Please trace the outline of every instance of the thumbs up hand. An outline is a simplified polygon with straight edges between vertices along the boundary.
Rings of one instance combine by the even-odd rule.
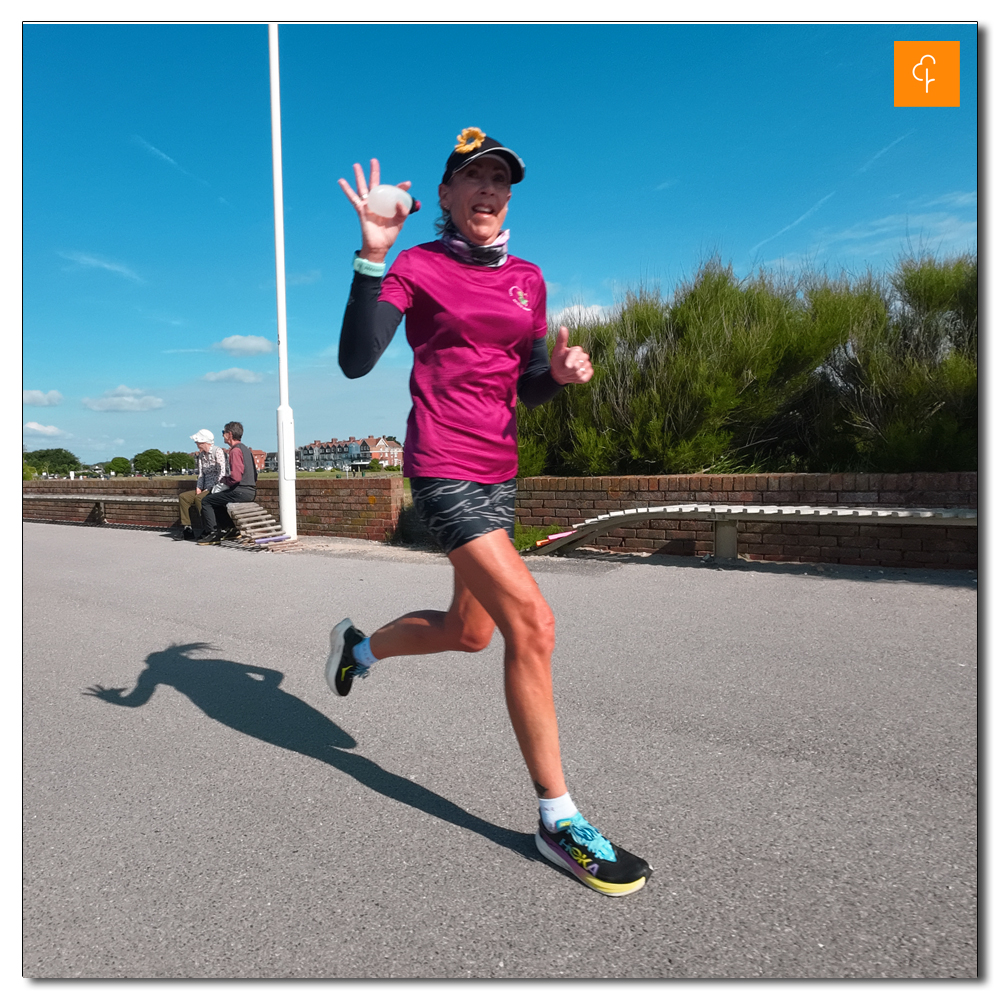
[[[589,381],[594,373],[588,354],[579,346],[568,346],[569,332],[567,326],[561,326],[557,334],[556,341],[550,360],[552,376],[558,384],[582,384]]]

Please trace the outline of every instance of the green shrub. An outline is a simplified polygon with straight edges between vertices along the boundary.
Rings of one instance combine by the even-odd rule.
[[[809,275],[799,279],[760,271],[742,282],[716,259],[701,267],[693,280],[679,285],[670,303],[651,290],[630,293],[610,318],[574,323],[570,339],[590,352],[596,374],[588,384],[562,391],[551,403],[531,411],[519,405],[519,475],[599,475],[781,471],[927,471],[977,468],[977,265],[974,257],[966,256],[939,262],[931,258],[903,259],[886,282],[869,273],[856,278]]]
[[[514,530],[515,534],[514,541],[515,549],[535,548],[535,542],[546,538],[551,534],[570,529],[552,524],[546,527],[523,525],[519,521],[515,520]]]

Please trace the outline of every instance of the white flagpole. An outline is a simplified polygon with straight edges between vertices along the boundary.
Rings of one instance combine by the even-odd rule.
[[[297,522],[295,488],[295,456],[293,412],[288,402],[286,290],[285,277],[280,104],[278,37],[278,25],[270,22],[268,27],[269,39],[271,116],[276,268],[279,381],[279,405],[277,411],[277,445],[279,476],[279,518],[284,534],[297,538]]]

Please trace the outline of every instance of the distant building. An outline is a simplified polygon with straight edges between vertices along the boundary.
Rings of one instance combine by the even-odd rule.
[[[368,447],[369,456],[369,462],[373,459],[378,461],[383,468],[390,466],[398,466],[402,464],[402,456],[403,450],[401,445],[393,439],[388,439],[384,437],[369,437],[364,440]]]
[[[300,471],[357,471],[368,467],[374,458],[382,467],[402,465],[403,447],[393,438],[371,436],[359,439],[352,436],[345,440],[332,439],[325,442],[317,440],[296,449],[296,469]],[[275,470],[277,465],[275,453]]]

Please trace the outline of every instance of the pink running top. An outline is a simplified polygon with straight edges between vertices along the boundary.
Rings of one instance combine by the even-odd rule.
[[[517,379],[526,366],[534,341],[547,333],[545,284],[539,267],[512,255],[498,268],[463,264],[448,254],[437,240],[401,252],[383,278],[379,299],[397,307],[406,317],[406,337],[415,354],[409,385],[413,403],[407,423],[403,473],[409,477],[436,477],[496,484],[516,476],[518,466],[515,411]]]

